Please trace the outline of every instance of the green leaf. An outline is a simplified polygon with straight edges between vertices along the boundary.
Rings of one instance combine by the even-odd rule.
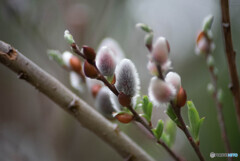
[[[164,143],[166,143],[169,148],[170,146],[169,147],[170,144],[169,139],[170,141],[169,136],[170,135],[166,134],[165,130],[162,134],[161,139],[162,139]]]
[[[170,147],[174,144],[176,136],[176,125],[172,120],[168,120],[165,127],[165,132],[167,136],[168,134],[168,146]]]
[[[143,117],[145,117],[149,123],[151,121],[152,111],[153,105],[149,100],[147,96],[143,96],[142,103],[142,109],[144,114]]]
[[[192,101],[188,101],[187,103],[188,107],[188,115],[190,126],[189,128],[193,138],[196,141],[194,142],[198,142],[199,140],[199,133],[200,127],[202,124],[204,120],[204,118],[201,118],[200,120],[199,114]]]
[[[152,32],[148,34],[145,36],[145,45],[147,46],[151,46],[153,41],[153,33]]]
[[[213,22],[213,18],[215,18],[211,15],[210,15],[206,17],[205,16],[203,23],[203,31],[206,32],[211,29],[212,24]]]
[[[50,59],[55,61],[60,65],[64,65],[64,64],[62,57],[62,53],[61,55],[60,51],[56,50],[47,50],[47,53]]]
[[[168,108],[167,109],[166,113],[172,121],[176,123],[176,124],[180,126],[180,123],[171,105],[169,104]]]
[[[148,33],[153,32],[153,30],[147,25],[143,23],[139,23],[135,25],[137,26],[136,27],[140,28],[144,31]]]
[[[64,35],[65,40],[71,45],[72,44],[76,42],[74,40],[73,37],[68,30],[65,30]]]
[[[163,132],[163,130],[164,124],[162,120],[159,120],[155,129],[152,129],[152,130],[154,134],[158,141],[161,137]]]

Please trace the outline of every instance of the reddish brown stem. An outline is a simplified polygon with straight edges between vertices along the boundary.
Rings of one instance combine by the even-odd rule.
[[[201,161],[205,161],[205,160],[200,150],[198,145],[193,141],[195,140],[193,140],[191,135],[186,127],[185,123],[181,115],[180,108],[176,107],[172,101],[170,102],[172,106],[172,109],[173,107],[175,113],[176,113],[177,118],[179,119],[180,123],[181,126],[178,126],[184,133],[188,139],[190,143],[195,151],[198,157]],[[162,72],[161,67],[160,65],[156,63],[156,65],[158,72],[158,78],[164,81],[164,77]],[[148,51],[151,53],[151,50]]]
[[[96,65],[95,61],[88,62],[91,64],[95,67],[98,72],[98,76],[97,79],[101,81],[117,96],[119,95],[119,93],[115,87],[115,86],[108,82],[106,78],[101,74]],[[141,124],[150,132],[152,136],[156,139],[152,131],[150,126],[143,120],[133,108],[134,107],[130,106],[127,108],[132,112],[135,121],[140,123]],[[168,153],[177,161],[183,161],[183,159],[181,157],[177,156],[175,152],[174,152],[161,140],[156,140],[157,143],[163,146]],[[80,56],[84,59],[86,59],[86,57],[84,55],[79,49],[78,44],[77,46],[74,42],[71,46],[73,50],[76,54]]]
[[[226,127],[225,125],[223,113],[222,108],[223,108],[222,104],[217,97],[218,88],[217,87],[217,77],[214,73],[214,68],[209,66],[208,69],[210,74],[212,85],[213,83],[214,89],[212,96],[215,102],[216,106],[217,113],[219,125],[221,131],[221,135],[223,140],[226,152],[231,153],[231,150],[229,141],[227,135]],[[227,160],[232,161],[232,158],[230,157],[227,158],[229,159]],[[206,58],[206,60],[208,56],[207,54]]]
[[[181,115],[180,108],[176,107],[172,101],[171,103],[172,107],[174,110],[177,117],[179,121],[181,126],[178,126],[184,133],[187,138],[192,146],[197,155],[200,160],[201,161],[205,161],[205,160],[199,148],[199,147],[194,141],[186,126],[186,125]]]
[[[239,82],[236,64],[235,59],[236,54],[233,48],[232,38],[231,33],[231,28],[229,10],[229,1],[227,0],[221,0],[221,4],[222,20],[222,27],[224,40],[225,52],[227,59],[229,72],[231,81],[230,85],[230,89],[234,98],[234,100],[236,112],[238,123],[239,131],[240,129],[240,91]]]

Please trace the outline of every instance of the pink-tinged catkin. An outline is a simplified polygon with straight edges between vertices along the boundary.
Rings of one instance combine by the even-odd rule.
[[[163,80],[156,78],[158,77],[153,77],[150,82],[149,88],[148,91],[150,100],[154,103],[155,106],[159,106],[159,105],[167,103],[173,99],[175,99],[174,98],[176,94],[176,90],[172,84],[163,81]]]
[[[165,78],[165,80],[166,82],[171,84],[175,87],[176,91],[180,91],[179,90],[181,86],[181,77],[175,72],[171,72],[167,73],[167,74]]]
[[[152,53],[152,57],[155,62],[162,65],[167,62],[170,50],[169,44],[165,37],[159,37],[156,41],[153,46]]]
[[[116,62],[114,58],[114,55],[111,49],[106,46],[102,47],[98,52],[96,58],[96,64],[98,68],[102,75],[107,76],[112,76],[114,73],[116,65]]]
[[[125,55],[119,44],[113,39],[108,37],[104,39],[103,39],[100,44],[98,50],[98,51],[104,46],[106,46],[112,50],[114,57],[116,61],[117,62],[121,61],[125,56]]]
[[[140,85],[139,77],[136,69],[135,66],[131,60],[127,59],[124,59],[117,65],[115,75],[116,73],[116,81],[115,85],[118,92],[122,92],[127,95],[131,97],[133,97],[138,94],[139,89],[140,89],[139,85]]]
[[[104,116],[110,119],[113,118],[112,115],[113,111],[114,113],[115,111],[113,108],[113,106],[110,99],[110,90],[105,86],[101,88],[96,97],[95,105],[96,109],[100,111]]]

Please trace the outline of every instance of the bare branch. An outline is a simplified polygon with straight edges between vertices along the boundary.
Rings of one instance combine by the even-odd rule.
[[[132,161],[153,161],[154,159],[152,158],[143,150],[126,135],[118,130],[117,125],[112,123],[105,119],[102,115],[97,112],[85,102],[73,93],[57,80],[23,55],[8,44],[0,41],[0,62],[18,74],[18,77],[25,80],[31,84],[57,104],[63,109],[70,114],[76,118],[81,124],[83,126],[88,129],[94,133],[107,143],[119,153],[123,158],[127,158]]]
[[[230,89],[233,95],[234,99],[235,106],[236,110],[237,117],[239,130],[240,130],[240,88],[239,81],[238,77],[236,64],[235,60],[236,54],[233,48],[231,33],[231,29],[229,11],[229,1],[227,0],[221,0],[222,19],[222,28],[224,36],[225,53],[227,58],[229,71],[230,75],[231,82],[230,85]]]

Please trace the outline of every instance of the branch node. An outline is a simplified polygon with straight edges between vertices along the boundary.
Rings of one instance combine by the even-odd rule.
[[[19,74],[17,76],[18,79],[25,79],[26,81],[27,77],[27,74],[23,72],[19,72]]]
[[[230,27],[230,24],[228,23],[222,23],[222,26],[226,28]]]
[[[69,108],[70,110],[71,111],[75,114],[77,110],[78,105],[78,101],[74,98],[73,99],[68,106],[68,110]]]
[[[232,91],[233,91],[234,87],[232,83],[229,83],[228,88]]]

